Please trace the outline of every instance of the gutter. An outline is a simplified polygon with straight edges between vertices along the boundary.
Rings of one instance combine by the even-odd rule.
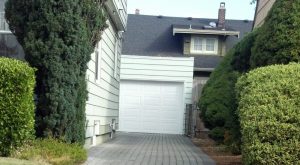
[[[183,34],[181,33],[188,34],[205,34],[216,35],[233,36],[237,36],[239,39],[240,32],[236,31],[232,31],[218,30],[208,30],[192,29],[187,29],[177,28],[173,28],[173,35],[174,37],[176,33]]]
[[[194,67],[194,71],[200,71],[211,72],[215,70],[215,68],[200,68]]]

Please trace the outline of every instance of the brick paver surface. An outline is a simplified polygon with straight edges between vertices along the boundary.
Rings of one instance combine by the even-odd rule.
[[[118,133],[115,139],[107,143],[102,144],[92,148],[88,152],[88,161],[84,164],[91,165],[214,165],[215,163],[197,147],[193,145],[189,138],[181,135],[153,134],[129,133]]]

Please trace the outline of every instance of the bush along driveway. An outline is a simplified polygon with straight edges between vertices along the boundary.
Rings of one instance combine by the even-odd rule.
[[[117,138],[110,142],[91,148],[88,152],[88,161],[85,163],[89,165],[110,164],[125,164],[132,165],[136,164],[155,165],[174,165],[178,164],[193,165],[215,165],[214,161],[212,160],[199,149],[193,145],[190,139],[184,136],[180,135],[153,134],[127,133],[118,133]]]

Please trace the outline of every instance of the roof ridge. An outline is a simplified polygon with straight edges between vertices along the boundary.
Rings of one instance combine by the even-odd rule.
[[[128,14],[128,16],[138,16],[136,17],[140,16],[153,17],[163,16],[161,17],[166,18],[181,19],[186,19],[190,17],[186,17],[170,16],[158,15],[154,15],[138,14],[139,15],[135,14]],[[253,20],[243,19],[226,19],[226,21],[244,21],[246,20],[250,22],[253,22]],[[205,20],[219,20],[216,18],[206,18],[192,17],[193,19],[197,19],[202,20],[200,19]]]

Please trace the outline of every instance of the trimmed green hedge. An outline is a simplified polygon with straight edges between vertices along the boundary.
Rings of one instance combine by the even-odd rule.
[[[6,156],[10,154],[12,148],[22,145],[24,141],[25,141],[33,137],[34,131],[34,107],[33,92],[35,84],[35,70],[25,63],[17,60],[6,58],[0,58],[0,124],[0,155]]]
[[[257,165],[262,164],[282,164],[289,165],[300,164],[300,80],[300,64],[293,63],[288,65],[277,65],[256,69],[241,77],[238,81],[236,86],[239,102],[239,112],[241,127],[243,147],[242,146],[243,158],[243,162],[246,164],[253,164]]]

